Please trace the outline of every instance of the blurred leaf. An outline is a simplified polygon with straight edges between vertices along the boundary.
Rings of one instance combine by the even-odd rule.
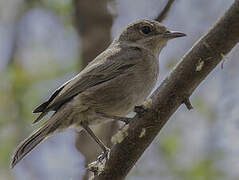
[[[213,108],[201,97],[199,96],[193,97],[193,100],[192,100],[196,110],[200,112],[201,114],[205,115],[208,119],[212,121],[216,119],[216,115]]]
[[[190,169],[186,169],[180,170],[178,172],[182,180],[214,180],[223,179],[223,174],[220,170],[216,169],[211,158],[207,158],[205,159],[195,163]]]
[[[173,155],[176,154],[176,153],[179,149],[180,148],[180,144],[178,136],[175,132],[175,134],[170,133],[172,134],[169,134],[163,138],[161,139],[160,144],[159,142],[161,152],[163,152],[164,153],[166,157],[171,158],[172,158]]]

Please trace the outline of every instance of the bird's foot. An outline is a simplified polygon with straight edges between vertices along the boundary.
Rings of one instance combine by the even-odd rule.
[[[98,162],[103,163],[105,159],[107,161],[109,159],[110,153],[110,149],[108,148],[99,156],[98,156],[97,160],[98,158]]]
[[[104,169],[106,163],[109,158],[110,153],[110,149],[108,148],[106,148],[102,154],[97,158],[97,160],[89,164],[88,165],[88,170],[94,173],[94,175],[99,175]]]
[[[111,115],[106,114],[101,112],[97,112],[98,114],[105,118],[107,118],[119,121],[126,123],[124,124],[129,124],[129,123],[132,118],[124,117],[117,116]]]
[[[135,112],[140,116],[146,112],[147,110],[147,108],[143,105],[139,105],[141,106],[135,106],[134,108],[134,112]]]
[[[119,117],[119,119],[117,120],[124,122],[125,124],[129,124],[129,123],[132,118],[123,117]]]

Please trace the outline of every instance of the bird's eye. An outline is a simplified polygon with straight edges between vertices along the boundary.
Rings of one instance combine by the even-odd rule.
[[[143,27],[142,26],[140,30],[143,34],[147,34],[146,35],[150,33],[152,30],[150,26],[144,26]]]

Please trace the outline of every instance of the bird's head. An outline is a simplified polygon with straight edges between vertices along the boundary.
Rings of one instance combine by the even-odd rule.
[[[185,34],[180,32],[171,31],[164,26],[158,22],[154,20],[143,19],[130,24],[122,30],[122,32],[116,37],[115,41],[119,42],[120,43],[128,43],[135,44],[135,45],[143,47],[152,51],[158,54],[161,50],[166,44],[168,40],[176,38],[185,36]]]

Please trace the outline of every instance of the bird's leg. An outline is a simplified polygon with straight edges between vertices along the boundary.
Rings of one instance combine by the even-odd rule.
[[[128,124],[132,118],[123,117],[111,115],[108,115],[100,112],[96,112],[102,116],[100,117],[107,118],[115,120],[125,122],[123,123]]]
[[[89,127],[87,124],[83,123],[81,125],[85,131],[89,134],[100,147],[103,151],[103,155],[102,153],[98,158],[98,159],[100,162],[104,159],[106,158],[107,160],[109,157],[109,155],[110,149],[105,146],[103,142],[99,139]]]
[[[111,115],[106,114],[101,112],[97,112],[97,115],[98,113],[101,117],[106,118],[107,118],[123,122],[126,124],[129,124],[130,120],[134,118],[123,117]],[[147,111],[147,108],[143,105],[139,105],[141,106],[135,106],[134,108],[134,112],[135,112],[140,116],[145,112]]]

